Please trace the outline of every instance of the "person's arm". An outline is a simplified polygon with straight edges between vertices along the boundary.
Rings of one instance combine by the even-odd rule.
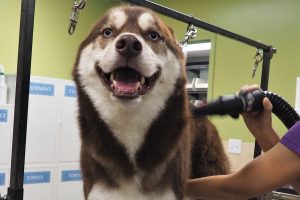
[[[280,138],[276,131],[273,129],[272,124],[272,114],[271,116],[273,106],[272,105],[268,98],[264,98],[263,100],[263,104],[264,110],[261,112],[247,113],[243,113],[242,115],[245,123],[247,127],[255,138],[258,143],[264,152],[268,151],[270,149],[274,146],[279,142]],[[240,91],[247,92],[259,89],[260,88],[256,85],[252,85],[248,86],[247,85],[242,87]],[[299,179],[291,183],[291,184],[298,192],[299,194],[300,188],[300,177]]]
[[[190,197],[199,199],[208,199],[212,200],[217,199],[224,200],[228,199],[229,200],[235,199],[235,200],[251,198],[271,191],[291,182],[299,181],[300,177],[300,156],[286,148],[285,146],[279,143],[272,148],[272,149],[256,158],[240,170],[238,172],[228,175],[214,176],[190,180],[187,183],[187,189],[186,194]],[[295,190],[299,192],[299,187]]]

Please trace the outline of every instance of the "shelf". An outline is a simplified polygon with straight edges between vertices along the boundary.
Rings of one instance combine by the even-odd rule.
[[[194,89],[190,89],[188,88],[187,90],[189,94],[194,94],[203,93],[207,93],[207,88],[202,88]]]

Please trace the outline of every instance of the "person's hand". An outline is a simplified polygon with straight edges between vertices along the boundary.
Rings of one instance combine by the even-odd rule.
[[[246,112],[242,114],[245,123],[250,132],[251,132],[258,142],[263,150],[266,151],[270,149],[272,147],[279,141],[279,137],[275,131],[272,126],[272,109],[273,107],[271,103],[267,97],[266,96],[263,100],[263,107],[264,107],[263,111],[257,112]],[[251,86],[246,85],[241,88],[240,91],[245,92],[250,92],[255,90],[260,89],[257,85],[249,85]]]
[[[247,127],[254,136],[256,137],[260,136],[263,132],[269,132],[272,128],[272,115],[271,117],[272,111],[272,105],[268,98],[265,97],[263,100],[263,107],[264,107],[263,111],[259,112],[246,112],[242,114],[245,123]],[[240,91],[243,92],[250,92],[255,90],[260,89],[257,85],[253,85],[249,86],[247,85],[242,87]]]

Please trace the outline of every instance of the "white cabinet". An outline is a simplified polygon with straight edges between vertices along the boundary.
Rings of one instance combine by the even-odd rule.
[[[77,120],[77,108],[76,93],[76,89],[74,83],[65,81],[61,85],[62,87],[60,91],[61,92],[60,97],[61,97],[60,114],[59,113],[60,119],[59,144],[59,160],[63,162],[74,162],[79,161],[80,139],[79,134],[79,130]]]
[[[26,163],[36,163],[51,162],[55,161],[55,157],[56,147],[55,145],[58,128],[58,116],[59,112],[58,107],[58,97],[59,93],[58,84],[54,80],[42,78],[31,78],[30,85],[30,90],[28,112],[27,134],[26,147]]]
[[[11,151],[12,140],[13,122],[13,105],[0,105],[0,194],[6,194],[9,183],[10,172],[9,167],[10,169]]]
[[[59,171],[60,179],[59,183],[58,184],[58,200],[64,200],[68,199],[77,200],[82,200],[84,199],[83,190],[82,180],[80,171],[78,166],[62,166]]]
[[[24,178],[24,200],[36,200],[40,199],[47,200],[53,200],[54,195],[54,187],[53,187],[55,182],[54,179],[54,170],[50,168],[32,168],[30,169],[25,169]]]
[[[25,164],[24,189],[24,200],[40,199],[47,200],[67,199],[78,200],[83,200],[83,191],[79,165],[80,140],[79,131],[77,120],[77,104],[75,84],[69,80],[56,79],[50,78],[31,76],[30,84],[26,147]],[[0,192],[6,195],[9,182],[10,162],[13,120],[13,105],[0,106]],[[15,86],[16,76],[12,75],[7,77],[7,81],[9,89],[9,95],[8,97],[9,103],[13,104],[15,97]]]
[[[3,197],[4,194],[7,194],[7,189],[9,185],[9,170],[7,169],[0,169],[0,195],[1,193]]]
[[[49,78],[32,76],[30,80],[30,87],[28,111],[27,138],[26,145],[26,163],[30,164],[37,163],[68,162],[78,162],[79,160],[80,143],[79,130],[77,120],[77,104],[75,84],[71,80],[66,80]],[[10,103],[14,103],[15,84],[16,76],[8,76],[9,94],[9,98]]]
[[[6,173],[2,171],[0,171],[0,192],[1,194],[4,193],[6,192],[2,190],[5,190],[6,182]]]
[[[13,105],[0,105],[0,149],[1,147],[0,154],[0,165],[9,165],[11,157],[11,149],[13,125]]]

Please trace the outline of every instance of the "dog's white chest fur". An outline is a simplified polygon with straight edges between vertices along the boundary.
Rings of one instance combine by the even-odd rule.
[[[107,199],[114,200],[175,200],[176,198],[174,194],[171,190],[167,190],[166,192],[162,193],[155,193],[146,195],[139,191],[136,184],[132,183],[125,183],[119,187],[118,190],[108,190],[98,184],[93,186],[93,187],[90,193],[89,192],[88,200],[109,200]]]

